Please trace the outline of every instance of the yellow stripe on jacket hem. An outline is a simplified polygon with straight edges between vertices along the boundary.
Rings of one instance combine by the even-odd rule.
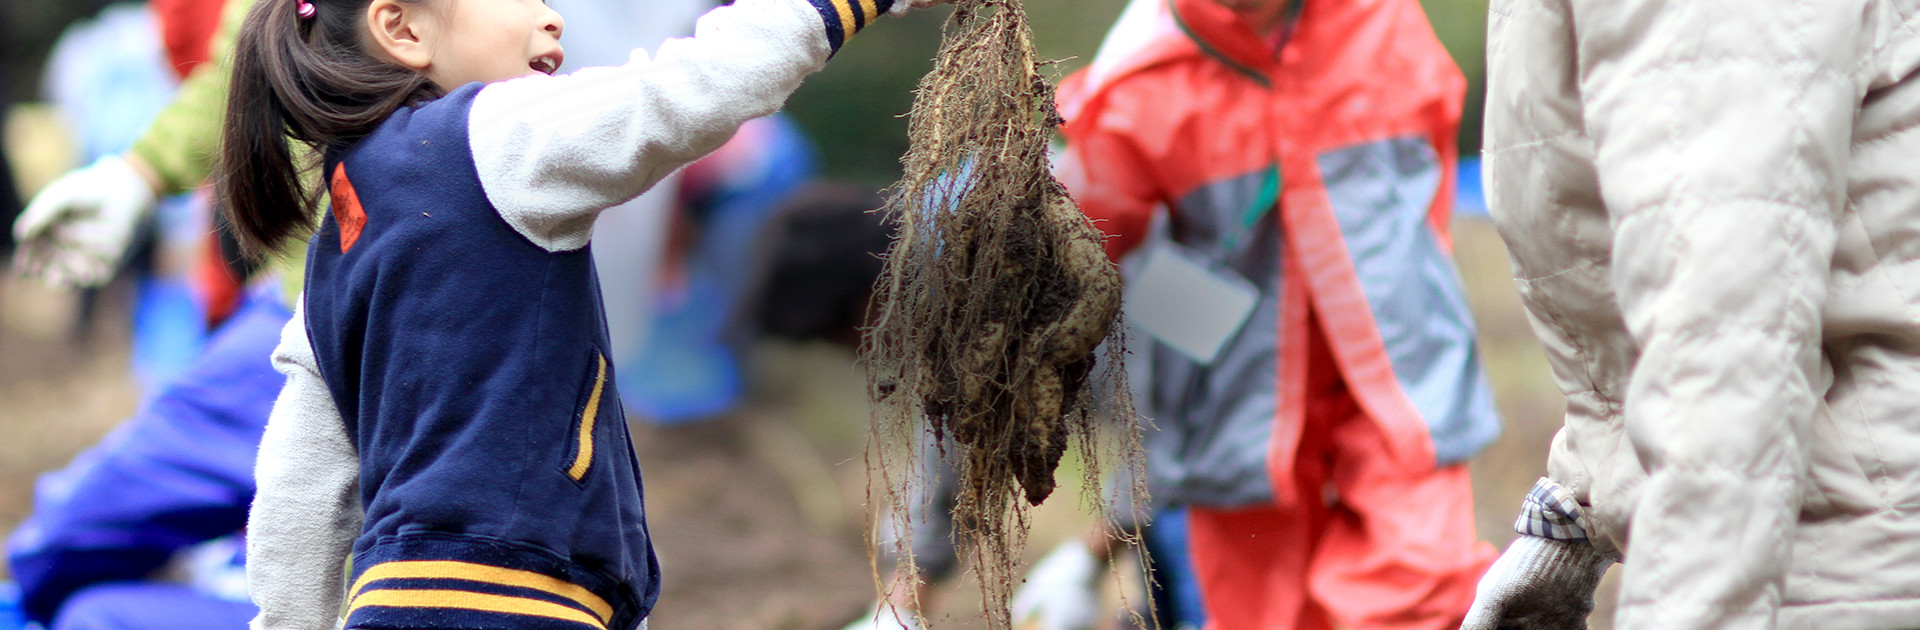
[[[592,611],[599,617],[602,625],[612,620],[613,609],[604,599],[583,587],[539,573],[467,562],[439,560],[385,562],[371,567],[361,574],[350,589],[349,600],[354,608],[361,606],[362,591],[368,583],[385,579],[456,579],[537,590],[571,600]],[[377,589],[366,596],[392,591],[385,589]]]
[[[541,617],[574,622],[603,630],[607,629],[605,623],[581,611],[560,604],[529,598],[454,590],[428,589],[378,589],[355,598],[347,614],[350,619],[354,611],[364,607],[458,609]]]
[[[864,17],[864,24],[870,25],[878,18],[879,13],[873,0],[859,0],[859,6]]]
[[[596,354],[597,364],[597,372],[592,390],[584,410],[579,430],[578,441],[579,446],[575,459],[567,473],[573,481],[578,482],[583,480],[591,464],[594,451],[593,431],[605,384],[607,368],[605,356]]]

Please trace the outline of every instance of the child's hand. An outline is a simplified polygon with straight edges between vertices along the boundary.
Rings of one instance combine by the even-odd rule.
[[[911,10],[931,7],[936,5],[949,3],[952,0],[895,0],[888,11],[889,14],[896,17],[904,15]]]

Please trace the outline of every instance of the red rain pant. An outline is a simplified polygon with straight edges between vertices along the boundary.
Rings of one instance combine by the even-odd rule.
[[[1300,504],[1220,510],[1190,508],[1190,544],[1210,630],[1323,630],[1339,625],[1352,630],[1457,628],[1472,602],[1477,581],[1498,554],[1488,543],[1477,540],[1467,466],[1460,464],[1414,473],[1396,463],[1378,426],[1348,393],[1316,322],[1309,325],[1312,345],[1305,419],[1293,480],[1299,489]]]

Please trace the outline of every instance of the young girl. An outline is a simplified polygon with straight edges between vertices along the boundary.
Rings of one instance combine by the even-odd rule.
[[[645,526],[641,484],[607,359],[607,331],[587,240],[596,215],[719,145],[744,121],[770,113],[851,34],[896,4],[889,0],[742,0],[703,17],[691,39],[669,41],[654,60],[637,51],[627,65],[549,77],[562,61],[562,19],[538,0],[261,0],[249,16],[237,48],[217,186],[232,226],[256,253],[312,228],[305,293],[273,359],[287,379],[263,438],[249,528],[248,568],[259,628],[314,630],[349,628],[627,629],[642,626],[659,590],[659,574]],[[314,226],[316,205],[287,137],[314,148],[331,205]]]

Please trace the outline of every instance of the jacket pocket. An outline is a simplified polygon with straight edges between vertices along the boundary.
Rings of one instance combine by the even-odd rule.
[[[569,439],[573,446],[568,452],[572,455],[565,468],[565,474],[577,484],[584,484],[587,474],[591,469],[596,448],[595,432],[598,417],[607,391],[608,369],[606,358],[596,350],[592,357],[584,399],[578,404]]]

